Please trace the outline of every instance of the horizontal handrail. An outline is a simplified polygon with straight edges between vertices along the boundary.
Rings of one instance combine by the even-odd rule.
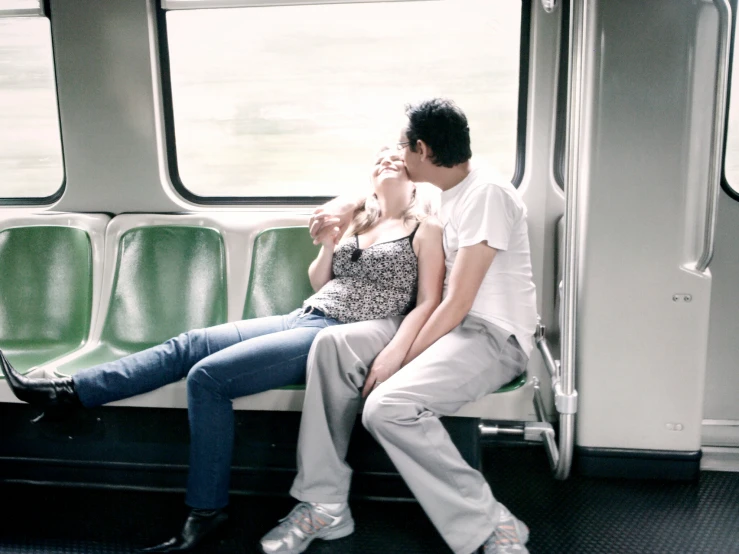
[[[484,437],[489,436],[507,435],[514,436],[524,436],[525,431],[525,427],[517,427],[506,425],[502,425],[484,420],[479,423],[479,429],[480,435]]]
[[[550,375],[553,384],[559,382],[561,369],[559,364],[552,355],[545,337],[546,329],[544,325],[538,324],[535,336],[535,341],[539,349],[546,367]]]

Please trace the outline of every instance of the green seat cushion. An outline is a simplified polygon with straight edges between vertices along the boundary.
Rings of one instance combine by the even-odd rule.
[[[14,366],[22,372],[72,352],[82,346],[88,337],[92,310],[92,254],[90,238],[84,230],[69,227],[48,225],[9,228],[0,232],[0,346]]]
[[[75,351],[81,346],[80,343],[44,343],[36,342],[32,344],[22,343],[16,343],[5,346],[2,350],[7,358],[18,372],[24,373],[34,367],[42,365]],[[5,378],[0,374],[0,379]]]
[[[253,248],[252,261],[246,299],[243,314],[244,319],[286,314],[300,307],[305,299],[314,294],[308,276],[308,267],[318,254],[320,247],[313,244],[307,227],[268,228],[256,237]]]
[[[288,385],[280,388],[284,390],[295,390],[300,391],[305,390],[306,386],[305,384],[297,384],[295,385]]]
[[[522,387],[526,384],[527,380],[527,373],[525,370],[521,375],[517,377],[510,382],[499,389],[494,393],[501,393],[510,392]]]
[[[81,358],[56,369],[61,374],[71,374],[81,369],[113,360],[163,342],[183,332],[193,329],[207,327],[227,322],[226,262],[223,238],[217,230],[195,226],[141,226],[128,231],[121,237],[111,296],[99,345]]]

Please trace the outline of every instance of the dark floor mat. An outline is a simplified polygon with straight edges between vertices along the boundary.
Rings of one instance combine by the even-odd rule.
[[[698,483],[590,479],[576,476],[562,483],[551,479],[542,449],[527,447],[497,447],[485,449],[486,474],[497,497],[531,527],[530,552],[535,553],[739,553],[739,474],[703,472]],[[0,554],[119,554],[135,552],[137,547],[159,543],[180,526],[186,513],[180,494],[165,493],[55,488],[24,485],[1,485],[3,510],[0,526]],[[312,545],[307,554],[409,553],[448,554],[448,550],[417,504],[352,500],[352,509],[358,526],[355,534],[345,539]],[[258,539],[289,511],[295,502],[288,498],[235,496],[229,509],[230,522],[216,541],[204,545],[200,551],[208,554],[257,553]]]

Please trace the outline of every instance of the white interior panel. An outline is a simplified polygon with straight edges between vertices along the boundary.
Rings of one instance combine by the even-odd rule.
[[[706,146],[711,137],[718,26],[717,11],[711,2],[679,3],[663,0],[644,2],[634,0],[625,2],[589,1],[590,33],[586,38],[590,57],[586,62],[585,124],[583,133],[580,244],[579,304],[576,347],[577,385],[580,397],[576,440],[579,446],[658,450],[699,450],[711,285],[711,272],[700,273],[687,269],[698,256],[703,234],[709,158]]]

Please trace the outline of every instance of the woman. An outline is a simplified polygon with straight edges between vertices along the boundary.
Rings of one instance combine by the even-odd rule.
[[[190,550],[228,518],[223,511],[227,503],[234,430],[232,399],[287,385],[304,382],[307,356],[316,334],[328,326],[413,313],[400,344],[393,345],[393,356],[403,357],[426,319],[440,301],[444,267],[440,225],[427,219],[431,206],[420,198],[397,151],[384,148],[378,153],[372,172],[374,192],[357,211],[347,239],[340,242],[337,233],[324,237],[320,252],[308,270],[311,286],[318,292],[305,301],[302,308],[287,315],[240,321],[185,333],[151,349],[59,379],[29,379],[18,374],[0,352],[0,365],[12,390],[19,399],[47,410],[76,406],[93,407],[147,392],[186,377],[191,440],[186,504],[192,509],[180,534],[144,552],[177,552]]]

